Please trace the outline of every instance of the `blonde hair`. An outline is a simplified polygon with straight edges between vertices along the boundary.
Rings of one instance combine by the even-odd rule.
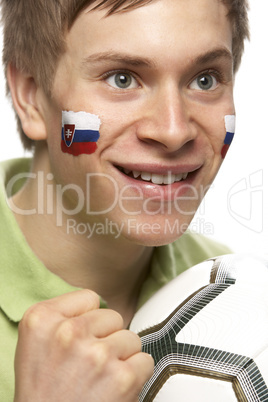
[[[37,83],[48,95],[51,91],[58,60],[65,50],[65,35],[71,28],[73,23],[84,8],[96,2],[95,8],[107,9],[108,15],[128,9],[139,7],[154,0],[105,0],[98,2],[94,0],[27,0],[27,6],[24,0],[0,0],[2,9],[2,20],[4,37],[3,44],[3,63],[6,71],[9,64],[15,65],[17,69],[24,71],[33,75]],[[234,73],[238,69],[244,49],[244,40],[249,37],[248,18],[248,5],[247,0],[219,0],[225,4],[228,10],[228,14],[233,28],[233,43]],[[25,149],[32,149],[34,142],[24,134],[20,121],[17,117],[20,136]],[[9,90],[7,85],[7,94]]]

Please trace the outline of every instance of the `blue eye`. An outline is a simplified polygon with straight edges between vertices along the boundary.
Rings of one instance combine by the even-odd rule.
[[[129,73],[121,72],[117,73],[112,74],[106,78],[107,83],[111,86],[118,89],[134,89],[139,87],[138,83],[134,77]]]
[[[190,84],[190,88],[192,89],[199,90],[207,91],[215,89],[217,87],[218,83],[217,79],[212,75],[207,73],[199,76]]]

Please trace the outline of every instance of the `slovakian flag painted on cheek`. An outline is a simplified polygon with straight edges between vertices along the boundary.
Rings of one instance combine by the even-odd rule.
[[[226,134],[223,147],[222,146],[221,154],[223,159],[224,159],[233,140],[235,132],[235,115],[229,115],[225,116],[225,122]]]
[[[76,156],[83,154],[91,154],[95,152],[97,148],[97,142],[100,136],[99,129],[101,123],[99,117],[90,113],[82,112],[63,111],[62,114],[61,151],[70,154]]]

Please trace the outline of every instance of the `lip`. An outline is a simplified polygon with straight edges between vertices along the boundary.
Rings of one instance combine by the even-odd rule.
[[[118,163],[113,165],[120,177],[120,180],[124,183],[123,186],[133,187],[133,192],[140,196],[142,194],[144,198],[149,198],[154,199],[157,203],[157,199],[164,201],[172,201],[176,198],[185,196],[190,186],[192,186],[203,165],[204,164],[186,164],[167,166],[169,165],[153,164],[122,164]],[[121,169],[133,171],[150,172],[148,173],[163,175],[172,174],[189,173],[186,179],[170,184],[157,184],[147,181],[136,179],[124,173]]]
[[[133,171],[138,171],[149,172],[155,174],[161,174],[165,175],[169,173],[173,174],[186,173],[190,173],[195,171],[199,169],[202,165],[203,164],[199,164],[193,165],[193,164],[171,165],[171,166],[159,164],[124,164],[116,163],[118,164],[114,164],[114,166]]]

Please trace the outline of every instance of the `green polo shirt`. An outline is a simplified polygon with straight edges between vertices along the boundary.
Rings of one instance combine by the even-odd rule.
[[[49,299],[77,289],[49,271],[36,256],[32,251],[16,222],[15,218],[7,203],[6,187],[14,175],[30,171],[31,159],[19,159],[0,163],[0,170],[0,401],[7,402],[13,402],[14,380],[14,357],[17,340],[18,324],[26,310],[32,305],[43,300]],[[186,233],[179,240],[172,244],[155,248],[152,260],[150,274],[142,287],[140,294],[139,307],[161,287],[186,269],[210,257],[230,253],[230,249],[199,235]],[[101,307],[105,307],[105,303],[101,301]],[[13,189],[18,192],[19,187]]]

